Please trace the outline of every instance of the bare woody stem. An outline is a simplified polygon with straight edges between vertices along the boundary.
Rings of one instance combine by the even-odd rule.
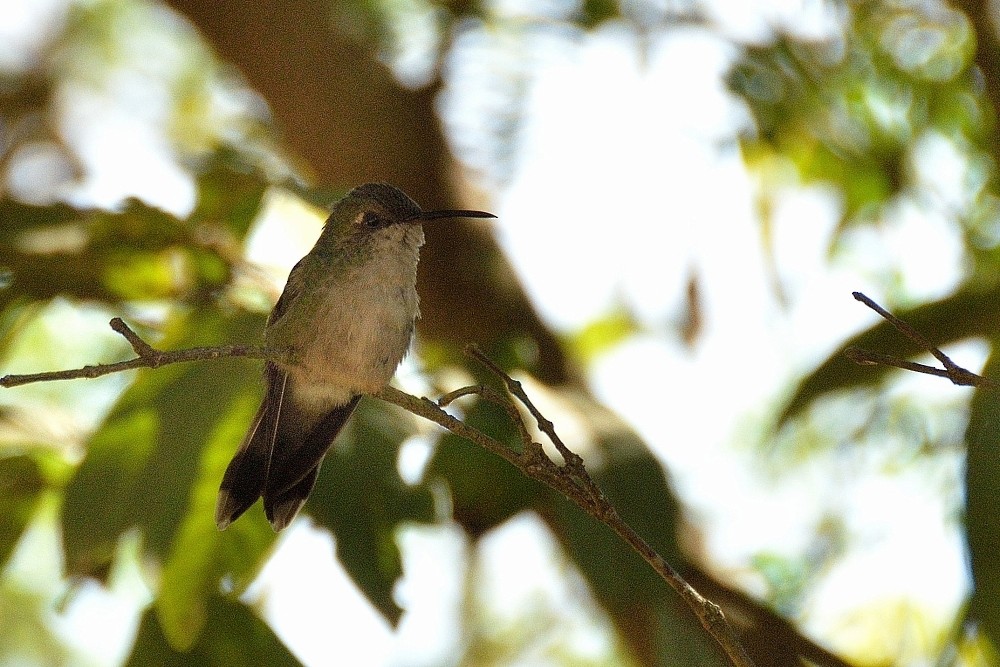
[[[909,324],[892,314],[866,295],[857,291],[852,293],[853,297],[880,315],[894,327],[922,349],[930,353],[941,362],[943,368],[925,365],[896,357],[855,347],[849,347],[843,352],[849,359],[860,365],[885,365],[915,372],[947,378],[955,385],[964,386],[974,386],[980,388],[996,388],[997,384],[991,379],[981,376],[958,365]]]
[[[211,360],[238,357],[280,361],[288,358],[287,354],[281,351],[256,346],[236,345],[188,348],[179,350],[161,351],[154,348],[144,341],[122,320],[116,317],[109,322],[111,328],[126,338],[138,356],[129,360],[105,364],[90,365],[75,369],[25,374],[11,374],[0,377],[0,387],[10,388],[32,383],[85,378],[90,379],[110,374],[142,368],[155,368],[176,363]]]
[[[388,385],[375,396],[424,418],[504,459],[528,477],[544,484],[561,493],[591,516],[610,528],[651,566],[686,602],[706,630],[724,650],[734,667],[753,667],[753,663],[718,606],[701,595],[650,545],[626,523],[587,472],[582,459],[562,442],[551,421],[545,418],[526,394],[520,382],[514,380],[475,346],[470,346],[465,353],[487,368],[504,383],[506,394],[487,386],[465,387],[448,393],[437,402],[407,394]],[[120,318],[114,318],[109,325],[128,341],[138,357],[126,361],[88,366],[76,369],[0,377],[0,387],[13,387],[36,382],[96,377],[139,368],[155,368],[175,363],[236,357],[254,358],[275,361],[294,361],[287,351],[240,345],[192,348],[169,351],[158,350],[149,345]],[[442,409],[457,399],[470,395],[476,395],[503,407],[515,425],[522,442],[520,451],[514,450],[482,432],[467,425]],[[536,422],[539,430],[549,438],[563,459],[563,464],[556,463],[545,452],[541,444],[534,442],[517,406],[518,401],[524,406]]]

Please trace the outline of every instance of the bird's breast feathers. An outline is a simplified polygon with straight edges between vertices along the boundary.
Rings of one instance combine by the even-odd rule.
[[[376,393],[390,381],[398,365],[408,350],[415,320],[419,315],[419,302],[415,286],[415,262],[407,266],[401,263],[396,267],[363,265],[337,281],[310,304],[302,304],[311,310],[306,319],[310,323],[293,344],[298,351],[298,364],[287,369],[299,393],[303,391],[316,395],[317,401],[323,401],[325,395],[338,404],[349,393]]]

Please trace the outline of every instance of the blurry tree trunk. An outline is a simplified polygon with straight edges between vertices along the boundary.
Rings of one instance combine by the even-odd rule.
[[[446,208],[461,205],[453,188],[454,165],[433,107],[437,85],[414,90],[404,88],[378,60],[371,46],[336,30],[336,3],[325,0],[285,0],[281,2],[218,2],[214,0],[168,0],[168,4],[191,21],[225,61],[237,67],[270,106],[284,142],[314,170],[320,183],[345,189],[364,182],[383,181],[399,186],[426,208]],[[496,338],[513,332],[538,346],[538,358],[529,368],[547,383],[564,383],[569,377],[565,358],[554,336],[540,320],[485,224],[459,221],[445,225],[426,225],[427,243],[420,266],[419,287],[423,317],[419,324],[422,336],[460,346],[475,341],[488,350],[503,342]]]
[[[990,0],[956,0],[953,5],[966,14],[975,33],[976,47],[975,63],[981,72],[984,97],[989,103],[994,124],[1000,111],[1000,39],[997,32],[997,3]],[[1000,133],[994,130],[989,133],[988,146],[993,158],[1000,165]]]

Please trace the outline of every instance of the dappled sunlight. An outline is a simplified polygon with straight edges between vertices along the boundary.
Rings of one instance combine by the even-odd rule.
[[[360,182],[391,180],[428,207],[489,209],[498,221],[433,222],[417,284],[423,316],[395,384],[430,398],[499,379],[461,351],[470,342],[517,380],[629,521],[675,568],[708,580],[754,653],[814,641],[858,665],[985,665],[1000,618],[997,591],[975,585],[991,567],[992,456],[965,429],[991,441],[986,395],[921,375],[836,365],[853,336],[916,361],[908,342],[850,296],[862,289],[976,372],[989,361],[999,256],[995,84],[975,57],[980,19],[939,3],[586,3],[501,0],[473,6],[419,2],[336,5],[307,31],[284,15],[264,20],[247,4],[249,37],[198,13],[207,3],[32,2],[0,27],[0,68],[13,85],[0,93],[0,376],[130,358],[130,347],[105,324],[112,315],[129,319],[153,345],[255,344],[293,266],[314,244],[331,203]],[[648,664],[715,657],[693,615],[639,559],[610,550],[611,533],[499,459],[373,398],[366,398],[333,447],[309,505],[278,539],[256,508],[224,534],[215,530],[209,505],[261,392],[258,365],[226,361],[0,391],[0,465],[1,553],[0,612],[22,598],[33,600],[19,622],[45,631],[12,649],[39,659],[68,652],[94,666],[176,656],[211,661],[227,617],[247,643],[225,654],[237,665],[247,652],[309,665]],[[525,446],[503,409],[470,391],[445,409],[514,449]],[[562,460],[534,419],[523,410],[528,437]],[[26,491],[7,479],[21,468],[34,472]],[[739,603],[742,590],[761,602],[764,616]],[[777,618],[791,620],[792,639],[774,634]],[[981,625],[963,615],[974,598]]]

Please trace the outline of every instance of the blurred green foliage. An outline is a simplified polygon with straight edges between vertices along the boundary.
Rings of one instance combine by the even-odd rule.
[[[155,665],[167,667],[269,667],[295,666],[301,664],[278,640],[267,625],[253,614],[246,606],[234,601],[214,597],[206,601],[204,626],[206,630],[181,651],[177,649],[151,610],[143,616],[132,653],[125,665],[132,667]]]
[[[842,201],[841,234],[852,226],[877,224],[901,201],[932,209],[927,185],[915,168],[922,141],[930,136],[943,137],[964,162],[961,200],[950,203],[945,213],[964,238],[968,269],[954,293],[935,301],[891,309],[936,345],[981,338],[993,345],[1000,320],[997,269],[998,212],[997,203],[998,149],[996,101],[985,83],[1000,76],[991,47],[997,42],[986,4],[966,3],[968,14],[942,3],[852,2],[845,5],[847,19],[841,39],[814,43],[787,35],[766,46],[750,48],[731,76],[731,86],[749,104],[756,128],[744,141],[748,164],[772,176],[788,162],[801,182],[831,184]],[[1000,503],[1000,489],[995,485],[996,417],[993,392],[982,388],[973,399],[966,435],[965,526],[974,587],[966,616],[956,619],[949,645],[960,646],[971,636],[994,647],[1000,644],[1000,589],[996,585],[997,572],[994,516]],[[899,374],[884,367],[857,366],[843,355],[852,346],[907,358],[924,352],[884,320],[848,340],[800,382],[786,403],[780,420],[783,424],[832,395],[869,387],[885,388]],[[764,192],[761,209],[766,218],[770,207]],[[995,377],[995,364],[991,362],[983,373]]]
[[[48,493],[58,497],[66,575],[107,581],[124,536],[139,531],[143,558],[157,564],[149,576],[155,602],[144,614],[128,665],[297,665],[267,625],[238,599],[270,554],[275,539],[257,507],[223,534],[216,531],[211,517],[218,481],[256,406],[260,389],[255,364],[234,360],[139,372],[83,446],[84,456],[26,441],[0,442],[0,564],[7,563]],[[981,20],[940,3],[844,2],[840,34],[820,42],[784,33],[763,44],[734,44],[740,54],[730,74],[731,89],[746,103],[754,122],[741,144],[747,163],[767,180],[791,165],[796,182],[829,184],[842,200],[842,229],[878,223],[880,216],[901,200],[922,201],[924,186],[914,168],[915,150],[927,135],[944,137],[966,161],[964,200],[950,215],[965,238],[970,268],[954,295],[897,312],[937,344],[971,338],[994,340],[999,317],[996,111],[982,80],[1000,78],[977,48]],[[131,198],[111,211],[52,201],[0,197],[0,357],[24,325],[54,299],[100,304],[117,313],[159,313],[144,331],[162,348],[258,341],[264,319],[235,296],[246,237],[273,187],[291,188],[306,199],[318,193],[295,185],[273,145],[273,129],[248,114],[222,122],[211,114],[208,90],[231,85],[191,34],[181,31],[186,57],[165,88],[177,98],[165,120],[194,181],[195,205],[187,215],[172,214]],[[392,592],[403,571],[396,535],[401,525],[435,520],[431,483],[447,480],[453,518],[473,540],[529,509],[539,513],[641,664],[725,664],[688,613],[643,563],[602,526],[495,458],[449,435],[439,440],[423,482],[408,485],[397,472],[397,454],[412,430],[396,411],[366,401],[330,456],[306,508],[313,521],[336,536],[337,557],[375,608],[392,624],[401,616]],[[136,2],[73,5],[62,39],[36,70],[0,73],[0,166],[11,181],[25,148],[51,147],[77,175],[82,164],[57,128],[58,90],[71,77],[96,81],[121,62],[134,15],[150,6]],[[973,400],[967,439],[966,511],[969,552],[976,586],[968,610],[988,642],[967,642],[961,617],[946,652],[990,651],[1000,643],[1000,587],[997,574],[996,398],[983,390]],[[680,511],[665,472],[633,434],[624,428],[603,433],[596,449],[605,455],[596,478],[627,519],[673,563],[687,563],[677,541]],[[853,366],[838,351],[800,382],[782,417],[790,421],[832,393],[886,384],[886,370]],[[595,322],[566,344],[583,363],[637,330],[625,311]],[[791,614],[808,579],[801,565],[772,557],[757,562],[775,581],[772,603]],[[583,31],[625,20],[620,5],[599,0],[582,2],[561,25]],[[355,37],[385,45],[393,3],[356,2],[349,5],[363,20]],[[497,406],[476,401],[465,407],[465,421],[504,441],[515,442],[512,427]],[[909,356],[918,351],[888,325],[880,324],[844,343]],[[489,20],[488,10],[476,3],[428,3],[430,9],[461,19]],[[60,660],[59,644],[40,631],[38,656]],[[513,344],[493,355],[506,366],[518,366]],[[20,592],[0,591],[0,611],[10,608]],[[456,359],[433,358],[434,371],[461,363]],[[761,211],[767,215],[772,191],[761,191]],[[15,625],[0,612],[0,636]],[[763,632],[761,656],[774,635]],[[41,613],[24,621],[42,626]]]

